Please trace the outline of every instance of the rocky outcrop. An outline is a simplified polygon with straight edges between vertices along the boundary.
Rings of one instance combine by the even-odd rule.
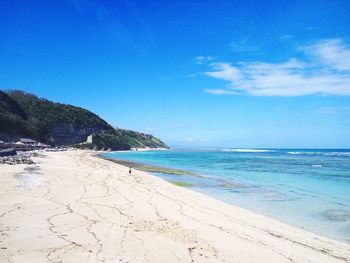
[[[49,140],[50,144],[55,145],[68,145],[80,143],[85,142],[88,136],[92,134],[101,132],[106,128],[104,127],[99,126],[87,127],[82,125],[78,125],[69,123],[55,123],[49,130]]]
[[[0,150],[0,157],[8,156],[12,156],[16,155],[16,151],[14,149],[10,148],[8,149],[6,149]]]
[[[15,151],[15,155],[4,156],[0,156],[0,164],[7,164],[11,165],[22,164],[34,164],[34,161],[30,158],[39,156],[39,153],[35,151],[28,151],[26,152],[20,152],[16,153]]]

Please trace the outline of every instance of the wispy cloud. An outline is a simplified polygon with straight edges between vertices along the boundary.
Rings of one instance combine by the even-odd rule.
[[[237,92],[232,90],[224,89],[205,89],[204,91],[211,94],[222,95],[229,95],[240,94]]]
[[[284,34],[286,35],[281,35],[280,38],[282,40],[287,40],[292,39],[295,37],[293,35],[289,34]]]
[[[305,28],[307,31],[312,31],[317,29],[317,27],[313,26],[309,26]]]
[[[306,52],[310,56],[311,56],[318,62],[324,65],[324,66],[328,66],[337,70],[342,71],[350,71],[350,48],[345,45],[341,39],[333,39],[329,40],[326,40],[318,42],[308,46],[304,46],[299,49]]]
[[[243,52],[241,53],[250,52],[254,52],[260,49],[259,48],[259,47],[250,43],[248,40],[249,39],[243,39],[239,40],[233,41],[230,43],[230,47],[232,51],[237,52]]]
[[[213,60],[217,58],[213,56],[198,56],[194,58],[195,63],[199,64],[203,64]]]
[[[134,2],[130,0],[122,0],[118,1],[118,8],[111,8],[108,4],[101,1],[93,0],[66,0],[75,10],[96,20],[98,25],[105,29],[107,33],[111,35],[116,39],[118,43],[124,47],[131,48],[138,50],[142,50],[146,44],[153,45],[155,41],[152,36],[150,28],[147,22],[142,16]],[[128,14],[128,18],[132,20],[134,27],[129,27],[130,21],[125,21],[120,14],[123,13],[121,12]]]
[[[223,62],[210,63],[211,70],[203,73],[204,75],[225,81],[228,84],[223,88],[205,89],[205,92],[213,94],[247,94],[257,96],[299,96],[315,94],[342,95],[350,95],[350,49],[341,39],[332,39],[315,42],[308,45],[301,46],[299,50],[306,58],[302,60],[293,58],[280,63],[269,63],[260,61],[252,62],[237,62],[235,63]]]
[[[313,110],[314,113],[321,114],[328,114],[326,115],[333,114],[331,115],[336,114],[342,113],[349,114],[350,112],[350,107],[324,107],[320,108],[317,108]]]

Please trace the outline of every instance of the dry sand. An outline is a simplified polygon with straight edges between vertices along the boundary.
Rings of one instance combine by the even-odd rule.
[[[38,165],[0,165],[0,262],[167,262],[318,262],[350,262],[350,245],[322,237],[282,223],[241,208],[229,205],[196,192],[176,186],[143,172],[134,171],[132,176],[128,176],[128,168],[93,156],[89,151],[71,151],[67,152],[47,153],[45,157],[34,158]]]

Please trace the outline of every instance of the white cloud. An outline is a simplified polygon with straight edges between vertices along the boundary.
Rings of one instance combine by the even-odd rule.
[[[215,59],[217,57],[209,56],[198,56],[194,58],[195,62],[198,64],[202,64],[206,63]]]
[[[337,70],[341,70],[350,71],[350,49],[346,46],[342,40],[338,39],[333,39],[331,40],[327,40],[316,43],[312,45],[306,46],[301,48],[301,50],[304,50],[308,55],[312,56],[321,63],[331,66]]]
[[[240,70],[234,67],[233,67],[228,63],[212,63],[211,66],[212,64],[214,71],[206,72],[205,73],[205,74],[211,77],[221,79],[232,82],[237,81],[242,77],[241,74]]]
[[[299,50],[305,54],[307,59],[301,60],[293,58],[281,63],[251,62],[243,62],[231,63],[223,62],[210,64],[212,70],[202,73],[209,77],[219,79],[227,82],[226,88],[205,89],[205,92],[213,94],[248,94],[256,96],[299,96],[315,94],[342,95],[350,95],[350,49],[339,39],[331,39],[333,40],[320,41],[300,48]]]
[[[230,94],[228,95],[238,94],[237,92],[225,89],[205,89],[204,91],[211,94],[221,95],[225,95]]]

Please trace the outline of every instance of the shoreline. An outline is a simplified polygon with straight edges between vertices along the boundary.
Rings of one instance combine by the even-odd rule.
[[[148,148],[132,148],[129,150],[125,150],[109,151],[101,151],[105,153],[114,152],[133,152],[137,151],[141,152],[150,151],[166,151],[171,149],[170,147],[168,148],[152,148],[146,147]]]
[[[136,170],[129,176],[127,167],[115,163],[95,156],[96,152],[88,151],[46,152],[47,157],[34,157],[36,163],[29,172],[30,165],[2,166],[0,181],[1,198],[0,203],[0,227],[2,239],[1,243],[0,258],[10,262],[34,261],[39,262],[55,261],[72,262],[117,262],[165,262],[338,262],[350,262],[350,245],[336,240],[329,239],[283,223],[240,207],[230,205],[195,191],[174,185],[156,176]],[[35,178],[36,182],[28,188],[21,186],[23,180],[29,176]]]
[[[289,225],[300,228],[315,234],[350,244],[349,233],[349,217],[347,195],[343,190],[345,186],[337,192],[331,183],[327,188],[328,192],[321,191],[326,188],[316,188],[318,182],[314,182],[313,186],[303,187],[302,181],[310,183],[308,176],[315,178],[317,173],[332,174],[331,169],[333,160],[326,159],[322,165],[318,160],[313,159],[304,164],[305,180],[295,181],[289,181],[292,173],[280,174],[281,179],[277,178],[278,174],[271,165],[270,170],[262,169],[253,170],[257,167],[252,167],[251,174],[249,169],[235,170],[235,167],[225,166],[233,169],[226,173],[227,169],[220,169],[223,164],[210,166],[206,164],[206,170],[201,169],[204,162],[214,164],[216,159],[203,159],[208,156],[204,154],[197,155],[191,151],[191,154],[171,153],[170,157],[161,153],[142,154],[101,154],[102,158],[107,158],[120,164],[138,168],[127,163],[135,164],[162,165],[162,170],[143,170],[168,182],[187,187],[194,191],[199,192],[233,206],[237,206],[268,217]],[[261,180],[257,177],[255,181],[248,177],[256,175],[266,178],[273,178],[277,180]],[[172,168],[184,170],[183,174],[168,172]],[[197,176],[186,174],[185,170],[195,172]],[[197,164],[198,155],[205,161]],[[277,153],[271,158],[282,158]],[[239,156],[233,155],[229,157],[238,160]],[[255,155],[246,154],[252,159]],[[290,154],[285,150],[282,154]],[[286,175],[287,180],[282,176]],[[288,157],[294,161],[293,157]],[[337,198],[337,203],[333,202]]]
[[[191,176],[201,178],[205,178],[205,177],[186,170],[182,170],[169,167],[154,165],[144,163],[140,162],[126,160],[107,157],[102,156],[103,152],[102,154],[99,154],[95,155],[96,157],[121,165],[125,167],[134,169],[138,171],[146,172],[151,173],[159,173],[171,175],[186,176]]]

